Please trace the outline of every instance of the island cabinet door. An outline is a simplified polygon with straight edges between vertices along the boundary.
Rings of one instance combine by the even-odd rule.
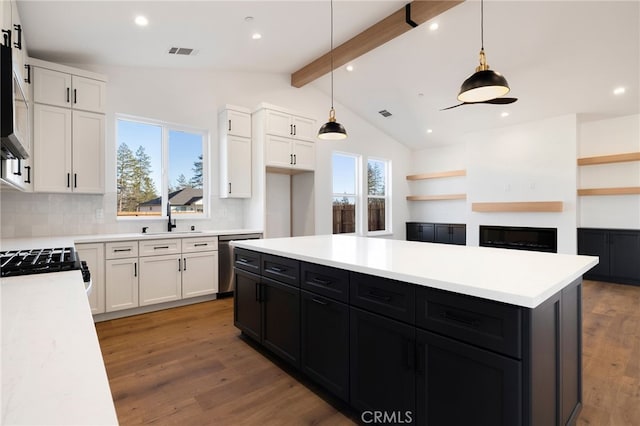
[[[609,238],[608,234],[605,230],[593,229],[578,229],[578,255],[599,256],[599,263],[584,274],[585,278],[595,279],[609,276]]]
[[[423,330],[417,330],[416,338],[417,344],[417,424],[428,425],[518,426],[522,424],[522,384],[521,365],[519,361]]]
[[[263,315],[262,344],[281,358],[297,367],[300,367],[300,289],[296,288],[262,276],[260,299],[263,305]]]
[[[244,332],[248,336],[259,342],[261,338],[262,312],[262,306],[260,300],[260,293],[261,289],[260,285],[261,277],[235,268],[235,283],[234,306],[234,325]]]
[[[395,419],[394,423],[412,424],[415,420],[415,386],[416,382],[415,365],[415,328],[406,324],[375,314],[351,307],[350,312],[350,385],[351,405],[365,416],[372,412],[381,412]]]
[[[343,400],[348,402],[349,352],[349,309],[347,305],[303,290],[301,294],[301,367],[303,371],[318,383]]]

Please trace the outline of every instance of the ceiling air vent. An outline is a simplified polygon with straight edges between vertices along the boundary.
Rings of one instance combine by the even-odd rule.
[[[393,114],[386,110],[382,110],[378,112],[380,113],[378,114],[380,114],[384,117],[386,118],[391,116]]]
[[[190,55],[195,54],[195,53],[194,49],[190,48],[171,47],[168,52],[169,54],[182,55]]]

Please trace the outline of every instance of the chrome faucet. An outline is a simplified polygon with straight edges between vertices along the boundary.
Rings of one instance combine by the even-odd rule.
[[[172,232],[173,228],[177,228],[176,227],[175,219],[172,224],[171,217],[171,205],[168,201],[167,206],[168,226],[168,232]]]

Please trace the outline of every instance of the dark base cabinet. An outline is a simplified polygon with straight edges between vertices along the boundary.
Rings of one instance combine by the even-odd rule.
[[[411,241],[430,242],[437,243],[463,245],[466,245],[466,224],[460,224],[426,223],[420,222],[406,222],[406,240]]]
[[[584,277],[589,279],[626,284],[640,285],[640,230],[605,229],[587,228],[578,228],[578,254],[599,256],[599,264],[586,273]]]
[[[359,273],[254,252],[244,254],[236,264],[235,325],[246,334],[357,411],[362,423],[408,424],[438,426],[462,425],[487,426],[557,426],[574,425],[582,407],[581,277],[532,309]]]

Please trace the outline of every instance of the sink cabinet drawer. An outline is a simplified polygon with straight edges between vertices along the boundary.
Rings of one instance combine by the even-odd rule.
[[[182,253],[187,253],[218,250],[218,244],[217,237],[213,236],[211,237],[207,237],[185,238],[182,239]]]
[[[240,248],[235,247],[233,251],[234,261],[234,267],[257,274],[261,274],[261,257],[260,253]]]
[[[410,284],[385,278],[352,272],[350,274],[350,304],[370,311],[413,324],[415,320],[415,286]]]
[[[287,284],[298,287],[300,286],[299,279],[300,261],[267,254],[262,254],[262,275]]]
[[[134,257],[138,256],[138,241],[124,241],[122,242],[109,242],[105,244],[105,258],[110,260],[111,259],[118,259]]]
[[[306,290],[343,302],[348,302],[349,294],[349,275],[348,271],[317,264],[303,262],[301,265],[301,287]]]
[[[416,325],[422,328],[513,357],[521,359],[521,345],[522,311],[519,307],[499,302],[422,287],[418,287],[416,298]]]
[[[151,256],[155,255],[176,254],[181,254],[181,239],[176,238],[174,239],[146,240],[139,242],[140,248],[140,256]]]

